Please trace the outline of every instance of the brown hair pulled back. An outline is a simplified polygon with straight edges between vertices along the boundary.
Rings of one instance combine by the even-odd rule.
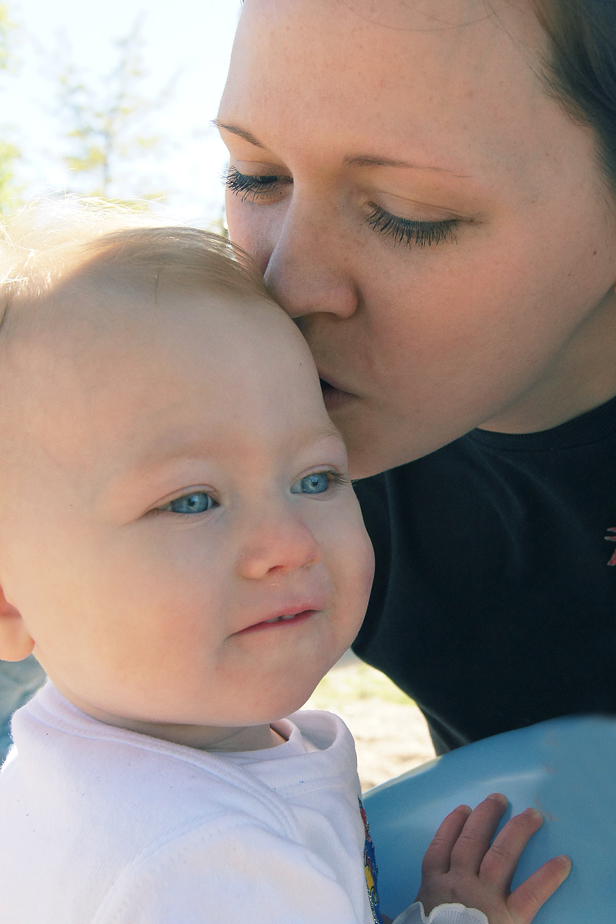
[[[550,40],[551,52],[546,64],[545,77],[550,89],[572,119],[593,129],[597,139],[600,163],[612,191],[616,197],[616,0],[533,0],[537,15]]]

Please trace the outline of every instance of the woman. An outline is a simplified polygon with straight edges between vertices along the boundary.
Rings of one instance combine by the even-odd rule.
[[[613,619],[616,585],[616,443],[616,4],[595,0],[246,0],[217,124],[230,152],[227,206],[231,237],[256,257],[274,294],[301,326],[318,364],[329,411],[348,441],[353,472],[377,558],[377,576],[367,619],[353,647],[361,657],[389,674],[424,709],[438,751],[561,714],[616,710],[616,636]]]

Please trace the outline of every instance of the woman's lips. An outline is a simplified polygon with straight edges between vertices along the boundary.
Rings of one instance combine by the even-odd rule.
[[[236,633],[237,636],[260,631],[287,628],[292,626],[296,626],[310,619],[317,611],[313,609],[309,609],[293,614],[283,615],[259,622],[248,627]]]
[[[349,402],[354,400],[356,396],[339,388],[337,385],[321,377],[320,380],[324,403],[328,412],[334,411],[348,404]]]

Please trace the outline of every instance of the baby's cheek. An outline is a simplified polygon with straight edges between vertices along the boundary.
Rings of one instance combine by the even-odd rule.
[[[354,617],[358,609],[366,610],[374,574],[374,552],[363,522],[359,505],[353,493],[349,490],[339,505],[328,511],[329,515],[326,522],[321,521],[315,531],[323,554],[322,561],[335,587],[338,606],[342,605],[350,616]]]
[[[362,515],[356,498],[352,525],[354,544],[354,560],[357,570],[355,577],[367,598],[370,593],[374,576],[375,562],[374,549],[364,524]]]
[[[367,532],[365,532],[365,545],[366,549],[365,554],[364,581],[365,579],[365,592],[368,597],[370,594],[374,577],[375,569],[375,556],[372,544]]]
[[[373,548],[362,521],[355,528],[351,536],[347,535],[346,540],[342,540],[341,546],[345,551],[345,566],[347,570],[347,579],[345,583],[348,592],[356,605],[366,610],[374,576],[375,561]]]

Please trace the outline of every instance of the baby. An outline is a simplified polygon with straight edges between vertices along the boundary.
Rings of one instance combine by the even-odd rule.
[[[341,720],[324,712],[296,712],[352,641],[364,616],[372,575],[372,552],[347,473],[344,443],[326,414],[311,356],[297,328],[268,296],[256,270],[224,240],[197,229],[157,227],[104,233],[74,232],[79,240],[36,252],[23,240],[24,258],[4,284],[0,306],[0,658],[15,661],[35,653],[50,681],[13,719],[14,747],[0,775],[0,917],[5,924],[363,924],[380,921],[376,888],[365,886],[372,848],[362,814],[353,742]],[[462,806],[446,818],[426,857],[420,899],[395,922],[468,922],[526,924],[569,872],[568,861],[553,859],[509,896],[508,884],[524,845],[542,821],[533,809],[511,820],[488,848],[507,800],[494,795],[473,812]]]

